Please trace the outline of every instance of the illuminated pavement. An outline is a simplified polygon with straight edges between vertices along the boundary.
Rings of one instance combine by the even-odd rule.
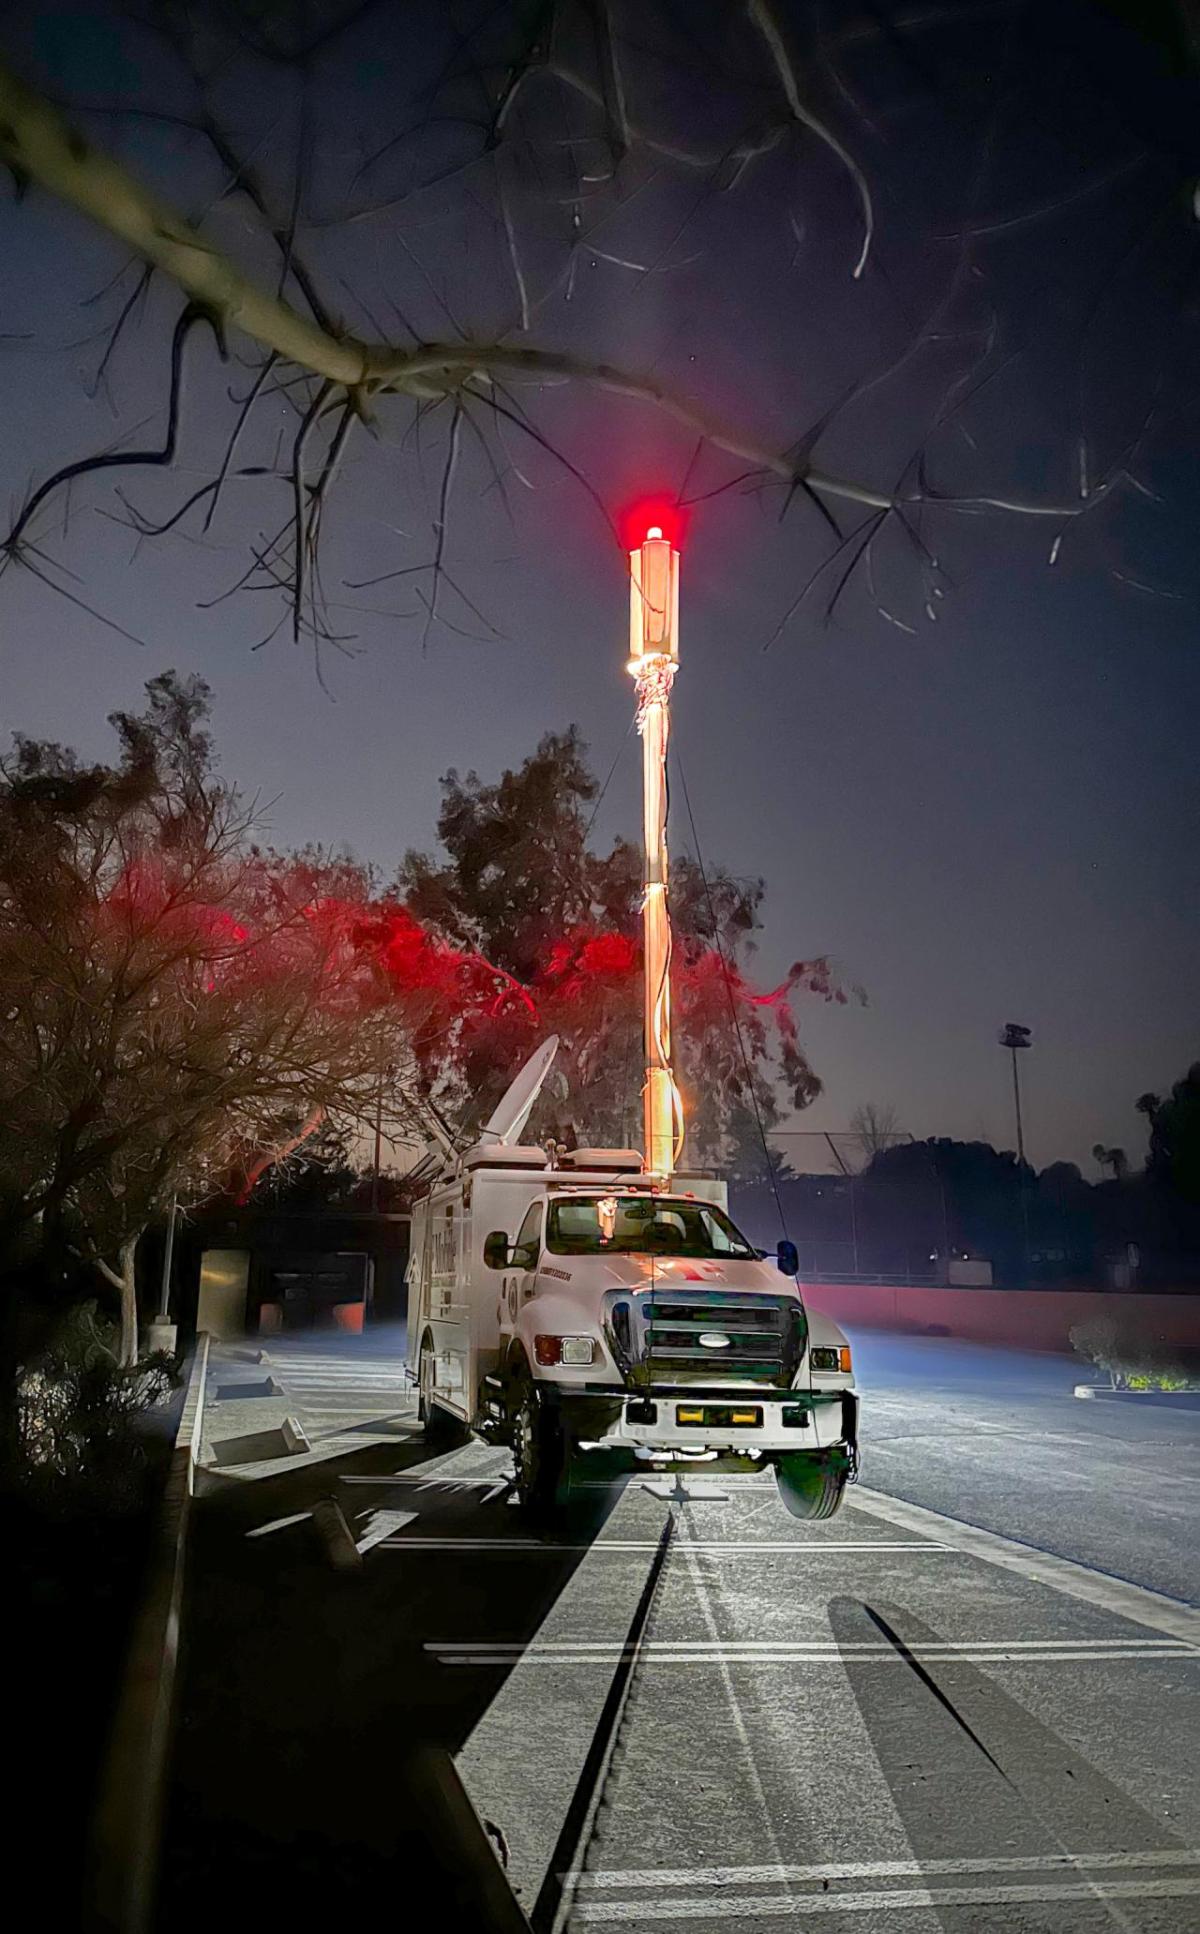
[[[943,1339],[906,1338],[859,1331],[853,1338],[858,1379],[863,1389],[870,1485],[1200,1605],[1200,1413],[1132,1403],[1100,1404],[1073,1399],[1074,1384],[1100,1380],[1098,1373],[1076,1359],[1001,1349]]]
[[[477,1808],[502,1830],[523,1905],[546,1927],[563,1879],[566,1925],[581,1929],[850,1927],[865,1933],[1089,1934],[1101,1928],[1182,1934],[1200,1924],[1200,1797],[1193,1768],[1200,1718],[1200,1617],[1178,1601],[1195,1593],[1195,1486],[1200,1417],[1093,1407],[1071,1399],[1074,1366],[945,1342],[856,1338],[869,1414],[865,1483],[831,1524],[805,1528],[783,1514],[770,1480],[704,1479],[681,1509],[636,1656],[599,1810],[581,1803],[567,1844],[558,1844],[671,1507],[639,1484],[587,1495],[551,1541],[536,1538],[496,1488],[507,1460],[477,1444],[430,1461],[402,1415],[385,1426],[400,1438],[252,1482],[221,1479],[199,1513],[190,1661],[168,1856],[165,1927],[208,1926],[218,1871],[223,1898],[309,1926],[337,1905],[343,1918],[407,1895],[421,1859],[397,1806],[392,1768],[405,1739],[433,1738],[450,1747]],[[366,1551],[361,1574],[342,1578],[324,1565],[306,1517],[315,1497],[336,1490]]]

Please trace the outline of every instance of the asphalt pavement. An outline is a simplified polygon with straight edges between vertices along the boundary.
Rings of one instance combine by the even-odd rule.
[[[771,1479],[697,1477],[675,1503],[644,1479],[584,1492],[552,1536],[532,1531],[505,1495],[506,1457],[477,1444],[430,1458],[369,1337],[354,1352],[278,1348],[269,1365],[289,1403],[327,1409],[326,1447],[281,1466],[218,1473],[198,1507],[179,1743],[165,1857],[163,1927],[207,1926],[225,1903],[304,1927],[377,1915],[382,1901],[415,1903],[425,1874],[394,1769],[415,1740],[448,1747],[478,1813],[504,1842],[510,1879],[537,1928],[853,1928],[863,1934],[1043,1934],[1182,1934],[1200,1924],[1200,1791],[1195,1778],[1200,1640],[1195,1553],[1200,1417],[1075,1401],[1073,1363],[928,1339],[854,1337],[864,1401],[864,1478],[834,1521],[806,1527],[785,1515]],[[333,1572],[312,1529],[313,1504],[334,1493],[363,1550],[357,1574]],[[348,1415],[356,1370],[379,1386],[375,1416]]]
[[[1073,1398],[1074,1385],[1101,1380],[1096,1370],[1072,1357],[1017,1351],[943,1339],[911,1338],[864,1331],[852,1335],[857,1379],[863,1391],[864,1481],[879,1489],[1200,1605],[1200,1411],[1170,1410],[1145,1401],[1089,1402]]]

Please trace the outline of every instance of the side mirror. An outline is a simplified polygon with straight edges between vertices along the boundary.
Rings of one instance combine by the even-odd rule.
[[[783,1239],[778,1244],[776,1254],[777,1266],[782,1273],[790,1277],[798,1276],[799,1269],[799,1256],[797,1247],[791,1240]]]
[[[509,1245],[506,1231],[498,1230],[488,1234],[485,1240],[483,1250],[483,1258],[485,1266],[491,1269],[498,1270],[506,1268],[508,1260]]]

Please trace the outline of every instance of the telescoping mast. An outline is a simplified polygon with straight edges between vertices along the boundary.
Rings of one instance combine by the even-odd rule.
[[[672,945],[668,892],[667,812],[668,804],[667,766],[671,693],[678,662],[679,553],[658,524],[650,524],[640,545],[630,551],[630,655],[627,666],[636,683],[636,721],[643,748],[643,849],[644,861],[643,920],[645,1077],[643,1091],[645,1163],[648,1171],[669,1181],[682,1153],[685,1130],[684,1109],[672,1069],[670,976]]]
[[[643,747],[644,1154],[633,1148],[530,1146],[520,1140],[558,1044],[548,1040],[525,1065],[471,1148],[445,1147],[426,1194],[414,1205],[407,1346],[427,1439],[447,1446],[468,1429],[512,1450],[517,1498],[534,1515],[567,1501],[575,1472],[603,1470],[609,1453],[663,1468],[733,1458],[741,1469],[774,1470],[785,1507],[801,1520],[831,1517],[856,1466],[857,1408],[848,1343],[831,1319],[806,1310],[797,1285],[798,1252],[785,1236],[771,1263],[728,1218],[726,1183],[712,1171],[683,1172],[684,1112],[671,1064],[671,927],[668,902],[667,775],[671,691],[678,664],[679,554],[663,529],[668,517],[639,527],[629,558],[631,631],[628,667],[636,683],[636,720]]]

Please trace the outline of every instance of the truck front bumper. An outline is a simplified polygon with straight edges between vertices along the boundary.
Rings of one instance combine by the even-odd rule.
[[[765,1392],[758,1390],[735,1392],[710,1386],[699,1390],[660,1389],[615,1395],[601,1406],[594,1395],[580,1401],[563,1390],[559,1399],[572,1424],[572,1436],[579,1450],[625,1450],[666,1457],[716,1453],[754,1458],[788,1452],[819,1451],[843,1444],[853,1452],[857,1444],[858,1397],[852,1390]]]

